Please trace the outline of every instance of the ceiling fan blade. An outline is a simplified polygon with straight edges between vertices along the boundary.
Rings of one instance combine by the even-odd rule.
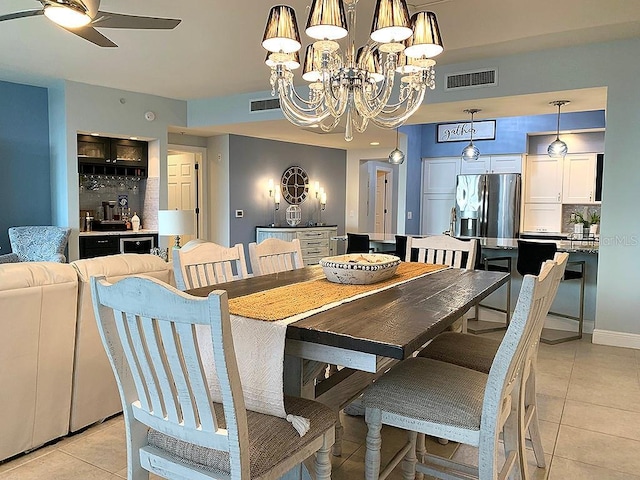
[[[172,29],[182,22],[180,19],[172,19],[130,15],[113,13],[102,11],[98,11],[97,15],[91,24],[96,27],[103,28],[141,29]]]
[[[62,27],[69,32],[81,37],[101,47],[117,47],[117,44],[116,44],[96,30],[91,26],[87,26],[83,27],[74,29]]]
[[[0,16],[0,21],[4,21],[9,20],[29,17],[43,15],[44,11],[42,10],[32,10],[28,11],[24,11]]]

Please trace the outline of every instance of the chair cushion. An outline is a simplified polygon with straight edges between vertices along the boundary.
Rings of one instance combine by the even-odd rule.
[[[495,355],[500,345],[500,341],[495,339],[473,335],[451,332],[444,332],[438,336],[421,351],[419,352],[418,357],[429,358],[457,365],[488,374],[490,370]]]
[[[247,410],[251,478],[259,477],[313,441],[336,423],[336,413],[331,409],[317,402],[295,397],[285,397],[285,409],[290,414],[303,416],[310,420],[310,430],[301,438],[291,424],[284,419]],[[148,434],[148,441],[150,445],[165,451],[177,461],[195,465],[206,470],[229,473],[229,453],[189,443],[151,429]],[[222,405],[215,403],[214,407],[220,428],[227,428]]]
[[[373,408],[415,419],[465,429],[479,431],[480,427],[484,393],[488,375],[455,365],[427,358],[416,357],[407,359],[381,377],[363,393],[363,403],[366,408]]]

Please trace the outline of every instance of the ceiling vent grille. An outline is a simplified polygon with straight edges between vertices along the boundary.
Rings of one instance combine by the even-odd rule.
[[[254,100],[250,102],[250,112],[255,112],[273,110],[280,109],[280,102],[278,98],[273,99],[259,100]]]
[[[489,86],[497,86],[497,69],[487,69],[487,70],[464,72],[446,75],[446,83],[445,90],[461,89],[482,87]]]

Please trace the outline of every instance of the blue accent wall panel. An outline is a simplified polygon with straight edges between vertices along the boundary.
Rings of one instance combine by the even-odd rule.
[[[555,132],[557,125],[557,114],[497,118],[495,140],[479,140],[474,142],[482,154],[520,154],[527,153],[527,135],[545,132]],[[437,124],[424,124],[422,128],[422,157],[434,158],[460,155],[467,141],[441,143],[437,143],[436,138]],[[597,111],[562,113],[560,128],[561,132],[569,130],[605,128],[605,111]],[[465,122],[469,120],[461,118],[458,122]]]
[[[408,140],[406,160],[407,164],[406,203],[406,212],[412,212],[412,219],[405,219],[405,233],[411,235],[418,235],[420,231],[421,184],[422,167],[421,156],[421,144],[420,133],[423,125],[401,126],[400,131],[408,136]]]
[[[49,132],[48,119],[48,89],[0,81],[0,167],[2,171],[0,178],[0,254],[11,252],[7,231],[10,226],[31,225],[51,225]]]

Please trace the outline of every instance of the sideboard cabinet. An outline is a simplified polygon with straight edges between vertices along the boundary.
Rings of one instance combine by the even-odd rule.
[[[268,238],[276,238],[288,241],[295,239],[300,240],[303,259],[305,265],[309,265],[318,264],[320,260],[325,257],[336,255],[336,241],[331,239],[337,237],[337,226],[318,226],[314,227],[256,227],[256,241],[259,243]]]

